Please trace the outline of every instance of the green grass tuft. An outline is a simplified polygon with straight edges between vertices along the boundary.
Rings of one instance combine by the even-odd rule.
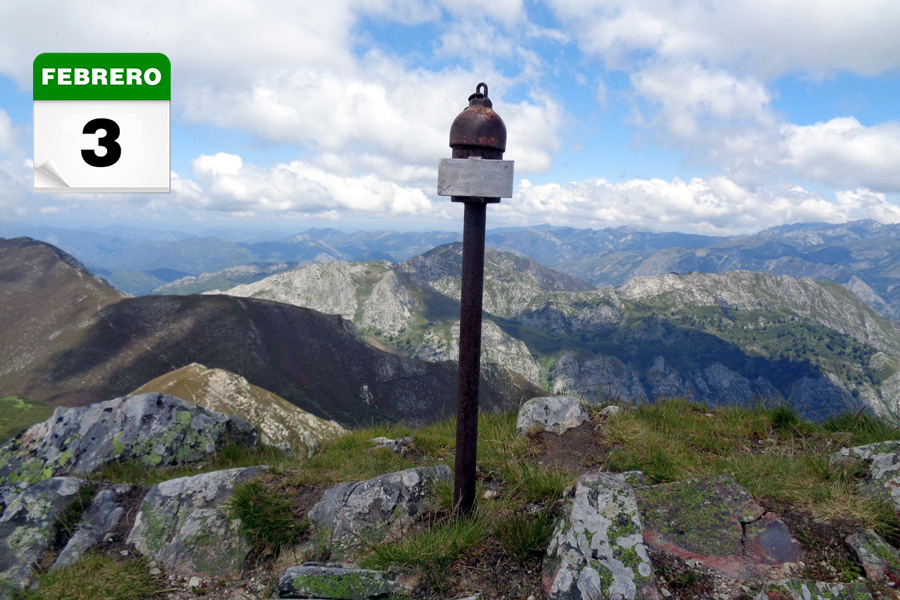
[[[269,490],[260,481],[250,481],[236,487],[232,497],[228,503],[228,510],[241,521],[240,529],[256,552],[261,552],[268,548],[277,554],[282,548],[296,544],[309,529],[310,525],[306,520],[294,513],[290,500],[284,493],[280,495]]]
[[[146,561],[125,562],[99,554],[89,553],[73,565],[59,570],[37,576],[38,588],[24,591],[17,596],[18,600],[143,600],[157,596],[161,591],[160,584],[149,575]]]
[[[530,562],[543,555],[548,546],[556,524],[556,515],[554,510],[545,508],[532,513],[527,513],[518,511],[508,513],[497,519],[493,533],[501,546],[514,561],[523,567]]]

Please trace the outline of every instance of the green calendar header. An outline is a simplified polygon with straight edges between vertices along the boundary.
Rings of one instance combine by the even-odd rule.
[[[33,64],[34,88],[33,101],[48,100],[171,100],[171,66],[168,58],[162,53],[43,53],[36,57]]]

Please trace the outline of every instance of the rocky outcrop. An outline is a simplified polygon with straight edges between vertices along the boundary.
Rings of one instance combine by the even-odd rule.
[[[900,584],[900,551],[887,544],[874,530],[870,529],[850,536],[846,539],[846,543],[863,569],[868,579],[874,581],[888,581],[895,585]]]
[[[733,579],[750,580],[762,577],[774,568],[798,561],[802,555],[802,546],[790,536],[787,526],[772,513],[768,513],[751,498],[748,492],[730,476],[719,476],[637,488],[635,492],[644,528],[644,537],[650,546],[685,560],[691,560]]]
[[[258,445],[259,435],[256,429],[245,421],[207,410],[174,397],[158,394],[145,394],[137,396],[127,396],[78,408],[58,408],[48,420],[35,425],[0,448],[0,483],[33,482],[61,475],[88,474],[110,461],[137,461],[148,467],[162,467],[203,461],[230,443],[250,447]]]
[[[91,500],[89,506],[82,515],[72,535],[52,566],[51,571],[72,565],[88,551],[102,541],[106,535],[114,529],[124,514],[124,509],[119,499],[132,488],[128,485],[116,485],[103,488],[97,492]]]
[[[621,475],[599,472],[580,476],[567,503],[566,513],[556,529],[544,558],[541,591],[548,600],[572,600],[584,598],[617,598],[623,600],[659,600],[660,596],[654,582],[652,566],[643,540],[641,519],[638,512],[634,494]]]
[[[559,435],[568,430],[579,426],[590,419],[583,401],[579,398],[567,396],[546,397],[534,398],[523,404],[519,411],[516,426],[516,432],[521,435],[536,431],[548,431]]]
[[[236,486],[249,480],[264,471],[265,467],[248,467],[208,473],[165,481],[151,488],[144,499],[132,530],[127,539],[140,553],[157,561],[167,568],[184,575],[198,575],[222,576],[239,574],[250,547],[240,532],[240,520],[228,514],[224,506],[232,496]]]
[[[243,377],[222,369],[209,369],[202,365],[194,363],[148,382],[131,394],[157,393],[175,396],[207,409],[248,421],[259,429],[262,443],[284,450],[308,454],[325,442],[346,434],[346,430],[335,422],[319,418],[276,395],[250,383]]]
[[[433,488],[437,481],[451,479],[451,469],[445,465],[431,467],[417,467],[380,476],[366,481],[341,484],[326,491],[309,512],[308,516],[316,528],[326,536],[333,549],[333,555],[339,555],[372,539],[389,539],[397,535],[429,507],[433,500]]]
[[[280,578],[278,585],[278,598],[296,598],[328,600],[373,600],[397,596],[408,596],[411,590],[408,586],[393,581],[380,572],[349,567],[339,563],[324,564],[320,563],[307,563],[300,566],[289,567]]]
[[[851,460],[860,460],[868,463],[868,476],[862,487],[863,491],[892,502],[896,509],[900,511],[900,441],[889,441],[876,443],[850,448],[842,448],[832,456],[832,461],[843,462]]]
[[[27,487],[23,485],[0,487],[0,493],[5,505],[0,516],[0,598],[10,598],[11,591],[24,589],[33,579],[32,564],[55,544],[57,533],[57,520],[62,511],[75,499],[80,487],[86,483],[78,478],[62,477],[48,479]]]

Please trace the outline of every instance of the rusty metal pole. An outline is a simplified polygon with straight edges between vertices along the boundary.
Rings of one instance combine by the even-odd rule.
[[[486,204],[499,202],[501,197],[510,197],[512,188],[512,161],[501,161],[506,145],[506,128],[501,118],[493,111],[486,84],[480,83],[469,99],[469,105],[455,120],[450,131],[451,161],[440,161],[438,195],[451,195],[454,202],[463,202],[465,206],[462,262],[457,423],[454,492],[455,513],[466,514],[474,508],[475,496],[482,321]]]

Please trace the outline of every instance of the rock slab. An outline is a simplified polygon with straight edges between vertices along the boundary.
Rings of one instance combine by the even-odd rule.
[[[74,563],[93,547],[102,541],[106,534],[113,530],[124,513],[124,509],[117,501],[120,496],[127,493],[132,487],[128,485],[107,486],[98,491],[91,501],[90,505],[83,514],[73,534],[51,568],[53,570],[66,567]]]
[[[752,580],[763,576],[775,567],[798,561],[802,555],[802,546],[790,536],[787,526],[773,514],[765,512],[730,475],[680,481],[653,486],[641,487],[635,490],[647,543],[657,549],[685,560],[693,560],[732,579]]]
[[[845,542],[856,557],[858,562],[864,570],[869,580],[880,581],[886,580],[895,584],[900,584],[900,552],[886,542],[872,529],[849,536]]]
[[[654,583],[652,567],[642,535],[642,526],[633,491],[621,475],[601,472],[584,474],[579,478],[567,503],[566,514],[556,528],[544,558],[541,589],[544,597],[550,600],[603,599],[628,600],[657,600],[661,597]]]
[[[851,460],[860,460],[868,463],[868,476],[861,490],[874,496],[886,499],[892,502],[896,510],[900,510],[900,441],[889,441],[876,443],[850,448],[843,448],[832,456],[832,460],[836,462],[843,462]]]
[[[233,495],[235,487],[249,480],[264,471],[266,467],[247,467],[213,472],[165,481],[151,488],[144,499],[132,530],[126,540],[142,554],[183,575],[227,576],[240,574],[243,562],[250,550],[250,546],[240,533],[240,519],[229,516],[225,504]]]
[[[378,571],[351,568],[339,563],[306,563],[300,566],[289,567],[280,578],[278,586],[278,598],[296,598],[330,600],[372,600],[386,598],[393,595],[406,596],[412,591],[409,587],[393,581]]]
[[[764,588],[753,600],[872,600],[872,596],[865,584],[857,582],[841,584],[805,581],[803,580],[790,579],[770,582]]]
[[[524,403],[519,411],[516,426],[516,430],[519,435],[523,435],[533,431],[548,431],[559,435],[568,430],[579,426],[590,419],[584,407],[584,402],[578,398],[569,396],[536,397]]]
[[[172,396],[157,394],[145,394],[136,396],[127,396],[78,408],[58,408],[48,420],[35,425],[0,448],[0,483],[35,482],[56,476],[88,474],[110,461],[137,461],[149,467],[162,467],[203,461],[229,444],[256,447],[259,442],[258,430],[245,421],[204,409]]]
[[[49,479],[30,486],[11,486],[0,489],[5,505],[0,516],[0,598],[10,598],[13,591],[25,589],[33,577],[31,564],[40,559],[44,552],[52,547],[56,539],[56,525],[58,516],[77,496],[78,489],[86,482],[79,479],[67,477]]]
[[[307,514],[315,527],[326,534],[334,552],[338,555],[365,542],[384,537],[396,536],[420,514],[425,511],[433,496],[433,485],[440,480],[449,480],[453,474],[447,465],[429,467],[417,467],[379,476],[370,480],[340,484],[326,491]]]

